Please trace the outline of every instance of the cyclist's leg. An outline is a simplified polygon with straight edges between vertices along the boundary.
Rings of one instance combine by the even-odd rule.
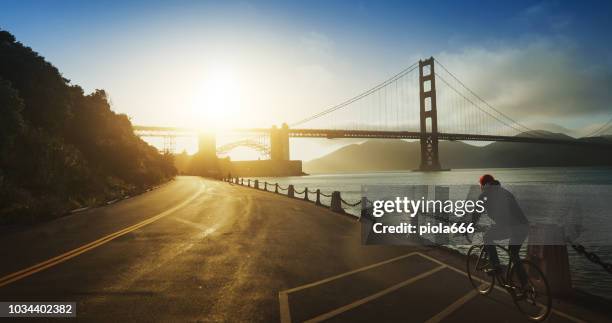
[[[517,274],[521,284],[524,287],[527,283],[528,277],[520,258],[519,252],[521,248],[522,244],[525,240],[527,236],[528,232],[528,226],[519,226],[513,228],[508,247],[509,249],[510,257],[512,257],[512,261],[516,267]]]
[[[512,258],[512,262],[513,262],[517,272],[518,277],[522,286],[525,286],[527,282],[527,275],[525,270],[521,262],[520,258],[519,253],[521,246],[522,245],[510,245],[508,246],[510,254]]]
[[[500,263],[497,251],[495,244],[495,240],[501,240],[507,238],[506,232],[498,226],[494,225],[488,229],[485,233],[483,237],[484,244],[484,248],[488,255],[491,266],[493,270],[498,270],[500,267]]]

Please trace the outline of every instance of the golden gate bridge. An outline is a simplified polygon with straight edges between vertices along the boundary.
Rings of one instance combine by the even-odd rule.
[[[279,161],[290,161],[289,138],[363,138],[414,139],[420,141],[421,149],[420,171],[441,171],[438,144],[439,140],[462,141],[496,141],[571,145],[612,147],[612,141],[599,137],[612,128],[612,119],[595,131],[583,138],[575,139],[568,136],[556,136],[548,132],[533,129],[495,108],[470,88],[436,59],[431,57],[415,63],[383,82],[345,101],[290,124],[284,124],[280,127],[262,128],[234,129],[233,133],[240,134],[245,138],[214,148],[219,155],[240,146],[253,148],[269,159]],[[172,151],[174,138],[199,135],[195,129],[149,126],[134,126],[135,133],[142,137],[159,137],[164,139],[164,150]]]

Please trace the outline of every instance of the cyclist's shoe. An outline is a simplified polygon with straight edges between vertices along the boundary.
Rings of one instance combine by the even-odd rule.
[[[523,286],[521,287],[515,287],[514,290],[514,298],[517,300],[522,300],[527,298],[528,288],[528,286]]]
[[[526,294],[524,290],[520,288],[515,288],[514,291],[514,296],[515,300],[521,300],[526,298]]]

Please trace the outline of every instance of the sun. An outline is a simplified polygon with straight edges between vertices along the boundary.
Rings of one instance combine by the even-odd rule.
[[[234,126],[241,117],[240,109],[241,101],[241,92],[239,79],[235,70],[227,66],[220,65],[209,68],[203,80],[198,88],[192,108],[192,113],[198,128],[207,131],[214,131],[231,128]]]

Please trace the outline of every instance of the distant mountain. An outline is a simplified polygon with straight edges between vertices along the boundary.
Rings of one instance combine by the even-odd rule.
[[[612,166],[612,149],[545,144],[501,142],[496,142],[483,146],[476,146],[460,142],[440,141],[439,149],[442,166],[446,168],[487,168],[510,167],[578,166]],[[401,140],[374,139],[358,144],[348,145],[320,158],[304,163],[304,172],[309,173],[323,173],[345,171],[374,171],[407,170],[418,169],[420,162],[420,143]],[[535,131],[540,136],[563,139],[574,139],[563,134],[543,131]],[[600,138],[596,140],[609,140],[609,138]],[[522,136],[527,136],[531,133],[523,133]]]

